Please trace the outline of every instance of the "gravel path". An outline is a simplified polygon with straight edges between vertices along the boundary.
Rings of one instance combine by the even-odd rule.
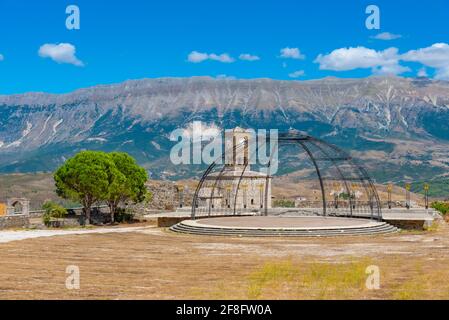
[[[108,228],[83,229],[75,230],[29,230],[7,231],[0,231],[0,243],[6,243],[10,242],[35,238],[46,237],[58,236],[71,235],[94,234],[119,233],[125,233],[130,232],[141,231],[152,227],[145,226],[147,227],[126,227],[116,228],[112,227]]]

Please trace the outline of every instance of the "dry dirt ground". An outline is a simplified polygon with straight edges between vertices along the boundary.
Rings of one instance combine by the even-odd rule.
[[[449,298],[449,226],[443,222],[437,230],[424,232],[405,232],[384,236],[279,239],[275,238],[233,238],[183,235],[149,225],[120,232],[70,234],[26,239],[0,243],[0,299],[235,299],[386,299]],[[366,287],[366,268],[372,264],[380,269],[380,290],[371,290]],[[80,289],[70,290],[66,288],[66,268],[70,265],[78,266],[80,271]]]

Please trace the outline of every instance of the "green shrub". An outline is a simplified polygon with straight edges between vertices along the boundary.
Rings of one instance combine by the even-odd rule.
[[[295,201],[287,199],[276,199],[278,200],[274,200],[273,205],[274,207],[278,207],[293,208],[295,207]]]
[[[114,217],[115,222],[121,223],[125,222],[129,222],[133,221],[134,217],[134,214],[128,210],[124,208],[118,208],[115,210]]]
[[[449,202],[433,202],[431,205],[431,207],[439,211],[441,214],[446,215],[448,212],[449,214]]]
[[[54,202],[50,201],[48,201],[43,204],[42,209],[46,211],[45,212],[43,216],[43,221],[46,226],[49,226],[52,219],[57,219],[64,218],[67,214],[67,209]]]

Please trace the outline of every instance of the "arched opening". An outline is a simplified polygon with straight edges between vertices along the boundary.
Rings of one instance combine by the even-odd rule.
[[[16,215],[20,214],[25,215],[29,215],[29,200],[25,198],[10,198],[8,199],[7,200],[7,215]]]
[[[13,203],[12,206],[14,209],[13,214],[22,214],[23,210],[23,206],[21,202],[17,201]]]

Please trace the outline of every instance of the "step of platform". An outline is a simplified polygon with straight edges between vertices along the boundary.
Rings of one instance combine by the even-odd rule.
[[[374,226],[347,228],[317,229],[268,228],[235,228],[229,227],[225,228],[206,226],[195,226],[189,225],[183,222],[181,222],[169,228],[171,231],[189,234],[216,236],[256,237],[319,237],[369,235],[394,233],[398,231],[398,228],[384,222]]]

